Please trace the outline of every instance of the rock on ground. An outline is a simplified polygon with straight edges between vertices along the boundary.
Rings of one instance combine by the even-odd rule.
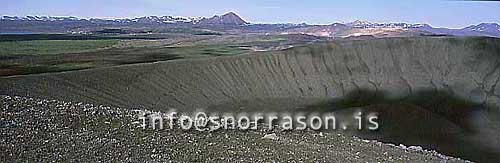
[[[296,161],[315,162],[446,162],[464,162],[464,160],[444,156],[435,152],[384,144],[379,142],[362,140],[335,134],[325,133],[319,134],[313,131],[270,131],[262,130],[250,131],[220,130],[212,132],[186,131],[177,129],[156,131],[156,130],[137,128],[135,113],[131,110],[87,104],[28,98],[20,97],[0,96],[0,152],[0,162],[16,162],[27,161],[32,162],[47,161],[66,162],[123,161],[132,162],[155,161],[178,161],[199,162],[203,161],[216,162],[224,161],[233,162]],[[280,139],[278,140],[261,139],[267,134]]]

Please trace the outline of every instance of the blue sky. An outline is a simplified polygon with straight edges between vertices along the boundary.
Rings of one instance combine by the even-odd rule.
[[[135,17],[153,15],[196,16],[211,16],[232,11],[238,14],[244,19],[253,23],[292,23],[329,24],[336,22],[350,22],[358,19],[376,22],[394,22],[427,23],[437,27],[448,27],[455,28],[464,27],[471,24],[477,24],[483,22],[500,22],[500,2],[457,1],[443,0],[350,0],[343,1],[331,0],[42,0],[8,0],[0,2],[0,15],[14,15],[18,16],[35,15],[64,16],[74,16],[86,18],[92,17],[105,18],[114,18]]]

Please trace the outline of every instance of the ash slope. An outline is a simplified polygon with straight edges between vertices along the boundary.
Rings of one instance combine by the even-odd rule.
[[[315,100],[319,101],[335,99],[360,90],[370,90],[376,92],[385,92],[389,98],[403,99],[421,91],[439,91],[450,92],[461,98],[496,109],[500,104],[500,88],[497,84],[500,80],[500,39],[488,38],[430,38],[398,38],[352,41],[338,41],[327,43],[312,44],[280,51],[254,53],[247,55],[196,60],[187,60],[171,61],[60,73],[7,77],[0,79],[0,94],[15,95],[61,99],[71,101],[82,101],[90,103],[133,108],[164,109],[170,107],[181,109],[203,108],[222,105],[232,107],[247,105],[248,101],[278,99],[292,106],[303,105]]]

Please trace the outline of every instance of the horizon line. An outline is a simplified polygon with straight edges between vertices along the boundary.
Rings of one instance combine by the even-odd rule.
[[[89,17],[83,16],[61,15],[26,15],[22,16],[18,15],[0,15],[2,17],[7,16],[12,17],[25,18],[29,16],[48,17],[53,17],[70,18],[70,17],[87,20],[92,19],[114,20],[125,19],[130,19],[146,17],[153,16],[161,17],[166,16],[178,17],[191,18],[208,18],[216,16],[221,16],[229,13],[233,13],[235,14],[246,22],[250,24],[295,24],[318,25],[330,25],[338,23],[342,24],[346,24],[351,23],[357,21],[363,21],[371,23],[385,24],[390,23],[395,23],[418,24],[423,24],[428,25],[434,28],[460,29],[479,24],[486,23],[500,24],[500,22],[480,22],[476,24],[471,24],[461,27],[456,28],[452,27],[442,27],[434,26],[430,23],[426,22],[420,22],[398,21],[370,21],[362,19],[357,19],[349,21],[338,21],[330,23],[307,23],[306,21],[298,22],[260,22],[258,21],[250,22],[241,17],[240,15],[233,11],[229,11],[222,14],[214,14],[211,16],[191,16],[169,15],[146,15],[131,17]]]

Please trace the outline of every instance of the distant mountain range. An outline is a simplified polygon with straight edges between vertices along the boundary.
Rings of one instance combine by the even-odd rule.
[[[233,12],[229,12],[229,13],[219,16],[216,15],[210,18],[198,17],[190,17],[168,16],[150,16],[128,19],[98,19],[94,18],[88,19],[84,19],[70,16],[68,17],[39,16],[28,16],[24,17],[10,16],[4,16],[0,17],[0,21],[5,22],[15,21],[28,22],[77,22],[84,22],[101,23],[106,22],[123,23],[146,24],[188,24],[223,25],[243,25],[248,23],[246,22]]]
[[[479,36],[500,37],[500,25],[497,23],[482,23],[477,25],[473,25],[460,29],[434,28],[427,24],[389,23],[373,23],[359,20],[349,23],[335,23],[328,25],[286,24],[254,24],[247,22],[234,13],[230,12],[220,16],[215,16],[207,18],[203,17],[152,16],[127,19],[83,19],[75,17],[28,16],[24,17],[10,16],[4,16],[0,17],[0,33],[104,33],[108,32],[127,33],[180,33],[184,32],[197,34],[204,33],[216,33],[220,34],[227,33],[254,33],[277,34],[305,34],[317,36],[334,37],[356,37],[363,36],[386,37],[433,35],[474,36]]]

